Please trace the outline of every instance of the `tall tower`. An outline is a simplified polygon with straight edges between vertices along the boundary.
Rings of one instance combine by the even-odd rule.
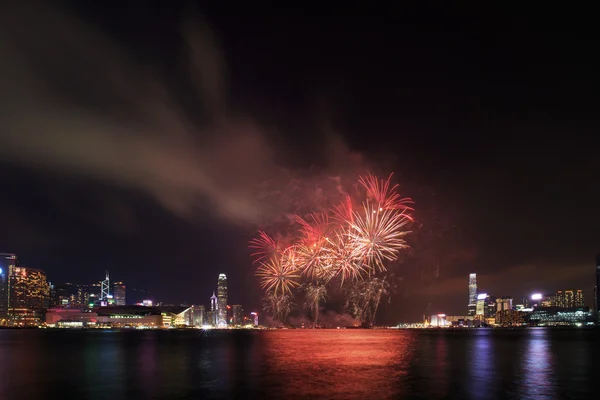
[[[16,265],[16,255],[11,253],[0,253],[0,324],[1,326],[4,319],[4,323],[8,317],[9,301],[9,295],[10,291],[9,284],[9,276],[12,272]]]
[[[595,304],[594,304],[597,315],[597,316],[600,320],[600,292],[599,294],[600,286],[600,255],[599,253],[596,257],[596,264],[595,297]]]
[[[217,319],[217,326],[222,327],[227,326],[227,279],[225,274],[220,274],[218,278],[217,296],[218,300],[217,307],[218,316]]]
[[[209,322],[210,320],[210,325],[215,326],[216,326],[217,321],[218,307],[218,299],[213,290],[213,294],[210,299],[211,301],[211,308]]]
[[[108,302],[109,294],[110,283],[108,270],[107,272],[106,270],[106,278],[101,283],[101,301],[104,302]]]
[[[115,304],[123,306],[126,305],[126,285],[121,282],[115,282],[113,285],[113,293]]]
[[[475,315],[476,311],[477,301],[477,286],[476,273],[471,273],[469,276],[469,290],[468,311],[468,315],[471,316]]]

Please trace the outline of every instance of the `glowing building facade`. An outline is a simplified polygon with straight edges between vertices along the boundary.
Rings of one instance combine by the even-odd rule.
[[[222,327],[227,326],[227,279],[225,274],[220,274],[218,278],[217,295],[217,326]]]
[[[477,284],[476,273],[471,273],[469,276],[469,291],[468,312],[468,316],[472,316],[476,314],[477,299]]]
[[[16,255],[11,253],[0,253],[0,324],[7,321],[5,320],[8,318],[9,300],[9,273],[16,265]]]
[[[9,304],[8,313],[10,318],[18,322],[25,316],[29,323],[31,313],[38,313],[35,318],[41,320],[43,310],[49,308],[50,292],[50,286],[47,281],[45,272],[38,269],[19,267],[16,266],[9,269],[8,280],[8,290]]]
[[[232,308],[232,324],[235,326],[241,326],[243,323],[243,309],[241,305],[233,305]]]
[[[202,327],[205,323],[205,307],[204,305],[201,305],[197,306],[192,306],[191,313],[191,323],[190,325],[198,327]]]
[[[121,282],[115,282],[113,285],[113,296],[115,305],[122,306],[126,305],[126,285]]]
[[[208,320],[209,321],[209,325],[215,326],[217,325],[218,313],[218,299],[214,292],[210,299],[211,307]]]
[[[555,295],[551,306],[556,307],[565,308],[585,307],[584,300],[583,291],[579,289],[580,290],[558,290]]]
[[[596,257],[596,266],[595,287],[595,292],[594,305],[597,315],[600,319],[600,292],[599,294],[600,287],[600,255],[599,253]]]

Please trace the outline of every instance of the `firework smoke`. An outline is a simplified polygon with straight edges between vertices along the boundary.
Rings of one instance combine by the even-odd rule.
[[[251,240],[250,245],[255,264],[259,265],[256,272],[262,288],[266,291],[266,302],[277,318],[288,316],[292,302],[294,290],[302,284],[300,280],[304,279],[305,304],[311,311],[317,324],[320,303],[326,299],[327,293],[326,285],[336,281],[341,287],[348,286],[346,305],[360,321],[373,323],[374,317],[382,297],[389,294],[389,285],[385,279],[377,278],[376,274],[386,270],[386,263],[397,261],[400,251],[409,247],[404,238],[410,232],[406,228],[411,221],[412,201],[398,194],[398,185],[391,186],[392,174],[385,180],[370,174],[357,179],[363,190],[362,207],[355,207],[350,196],[344,196],[341,203],[332,207],[326,212],[311,213],[305,218],[299,215],[293,217],[298,228],[291,244],[283,246],[265,232],[259,231],[258,237]]]

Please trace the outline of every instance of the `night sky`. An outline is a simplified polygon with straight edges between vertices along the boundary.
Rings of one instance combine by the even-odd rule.
[[[354,10],[362,16],[300,17],[318,12],[248,8],[206,9],[199,6],[151,5],[141,2],[66,2],[60,7],[17,1],[0,13],[0,178],[4,188],[0,201],[0,252],[17,252],[21,265],[44,269],[52,282],[98,282],[106,270],[130,287],[150,290],[158,301],[207,304],[220,272],[228,274],[230,304],[243,303],[247,310],[260,308],[260,294],[246,245],[258,228],[268,226],[277,213],[260,202],[259,187],[282,191],[291,176],[352,176],[356,172],[394,173],[404,195],[414,198],[419,222],[433,233],[416,232],[413,249],[394,270],[403,279],[390,303],[382,308],[380,322],[418,319],[425,310],[463,315],[466,310],[468,272],[478,272],[480,290],[498,296],[582,288],[590,306],[593,298],[594,255],[600,250],[600,240],[597,76],[595,23],[582,14],[455,8]],[[432,253],[439,256],[439,273],[427,261]]]

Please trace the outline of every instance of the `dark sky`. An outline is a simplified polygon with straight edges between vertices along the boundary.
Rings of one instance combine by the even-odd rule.
[[[595,254],[600,250],[598,116],[595,24],[583,14],[479,9],[362,9],[361,16],[300,17],[328,11],[215,9],[173,5],[149,6],[139,2],[69,2],[53,7],[15,2],[0,16],[0,73],[4,82],[0,95],[0,176],[5,194],[0,199],[0,252],[16,252],[22,265],[45,269],[51,282],[101,280],[105,268],[129,286],[151,290],[157,299],[169,302],[207,303],[221,271],[229,276],[230,302],[257,309],[260,295],[245,245],[265,219],[256,219],[256,185],[267,180],[276,185],[293,171],[316,171],[345,175],[356,166],[380,173],[395,172],[395,180],[423,211],[435,202],[435,217],[451,222],[450,244],[429,248],[423,243],[414,247],[417,259],[438,252],[442,260],[438,276],[409,259],[397,268],[403,284],[381,315],[390,322],[418,318],[431,302],[429,311],[462,314],[466,305],[468,272],[478,272],[481,292],[519,297],[533,291],[550,292],[565,288],[582,288],[591,306]]]

